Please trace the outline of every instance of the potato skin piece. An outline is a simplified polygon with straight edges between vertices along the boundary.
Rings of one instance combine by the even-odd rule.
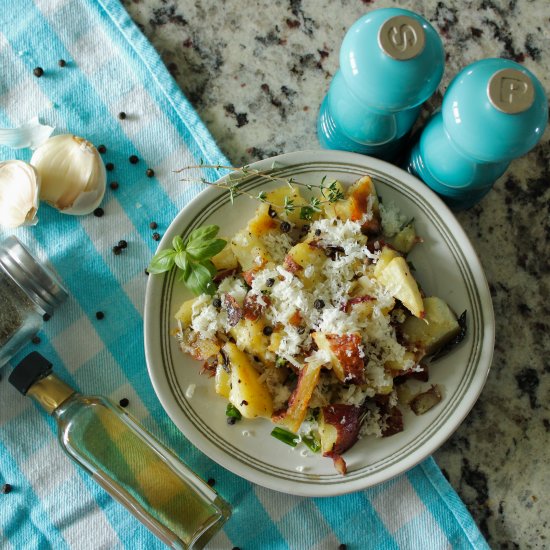
[[[358,439],[359,433],[361,426],[361,419],[363,408],[358,406],[346,404],[334,404],[322,407],[319,422],[322,448],[324,456],[340,455],[353,446]]]
[[[432,385],[429,389],[424,392],[418,394],[410,401],[409,405],[411,409],[417,416],[424,414],[440,402],[442,398],[442,394],[438,385]]]
[[[364,383],[364,366],[363,359],[360,355],[360,348],[362,341],[361,335],[357,333],[352,333],[341,336],[334,334],[325,334],[321,332],[315,332],[311,335],[319,349],[325,350],[329,355],[333,370],[338,379],[344,383],[349,383],[360,384]]]
[[[321,365],[320,363],[306,363],[300,371],[298,381],[296,388],[289,399],[287,411],[277,412],[272,418],[272,421],[285,425],[290,430],[295,433],[298,431],[307,413],[309,403],[313,392],[319,380]]]
[[[346,334],[341,336],[333,334],[327,334],[326,337],[329,342],[332,351],[342,366],[344,373],[344,382],[362,385],[365,381],[364,376],[364,362],[360,354],[362,339],[360,334],[354,333],[352,334]]]

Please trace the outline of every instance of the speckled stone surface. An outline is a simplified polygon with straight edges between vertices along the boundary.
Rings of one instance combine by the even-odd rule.
[[[550,4],[549,0],[400,0],[396,1],[340,0],[235,1],[224,0],[124,0],[129,13],[152,42],[234,166],[293,150],[320,148],[315,133],[317,110],[338,64],[338,50],[346,30],[362,14],[377,7],[400,6],[418,12],[431,21],[443,39],[448,58],[441,88],[442,93],[454,74],[470,62],[486,57],[507,57],[522,63],[539,77],[547,93],[550,89]],[[486,387],[469,417],[434,457],[468,507],[492,548],[550,548],[550,291],[550,132],[548,128],[541,143],[530,154],[514,162],[492,191],[478,206],[458,216],[481,258],[493,296],[497,330],[494,361]]]

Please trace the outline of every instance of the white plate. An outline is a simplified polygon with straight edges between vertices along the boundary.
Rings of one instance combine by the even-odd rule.
[[[149,374],[156,392],[165,410],[184,435],[204,453],[227,469],[257,484],[286,493],[309,496],[330,496],[359,490],[387,480],[409,469],[436,450],[461,423],[476,401],[484,385],[491,363],[494,341],[494,317],[489,289],[480,263],[472,246],[460,225],[442,201],[421,182],[393,165],[365,156],[337,151],[313,151],[286,154],[250,165],[261,170],[269,170],[275,162],[283,177],[295,176],[301,182],[319,183],[324,175],[350,184],[366,173],[371,176],[383,201],[393,201],[406,215],[414,217],[418,234],[424,238],[424,243],[415,248],[410,257],[416,269],[415,275],[427,294],[441,296],[458,314],[467,309],[468,332],[464,341],[449,354],[431,365],[429,383],[438,383],[444,390],[442,402],[421,417],[404,410],[405,431],[388,438],[369,437],[362,439],[344,455],[348,468],[347,476],[338,475],[329,459],[316,455],[303,456],[301,444],[294,450],[270,436],[273,426],[269,420],[244,420],[232,426],[227,424],[225,413],[227,401],[215,394],[213,380],[199,374],[200,365],[180,352],[171,331],[175,326],[174,314],[183,300],[191,296],[182,284],[176,281],[174,272],[149,277],[145,307],[145,346]],[[257,206],[256,202],[240,195],[231,206],[227,192],[210,187],[198,196],[175,218],[160,243],[161,249],[169,246],[175,235],[185,236],[196,227],[215,223],[221,227],[220,236],[231,236],[247,222]],[[279,186],[253,177],[246,186],[254,192]],[[192,384],[197,386],[191,398],[186,397],[186,390]]]

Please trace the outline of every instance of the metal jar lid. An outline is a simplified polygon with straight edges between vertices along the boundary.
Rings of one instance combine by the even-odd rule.
[[[36,259],[22,243],[14,236],[10,236],[0,244],[0,266],[13,280],[45,313],[52,315],[54,310],[67,298],[68,292],[61,284],[55,275],[50,272],[40,261]]]

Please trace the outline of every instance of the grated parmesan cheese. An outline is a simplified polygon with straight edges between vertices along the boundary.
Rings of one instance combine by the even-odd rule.
[[[385,201],[384,204],[380,203],[379,208],[381,217],[382,227],[385,235],[391,237],[397,234],[400,230],[409,220],[406,216],[402,214],[393,201]]]
[[[268,253],[275,263],[281,263],[292,246],[292,239],[288,233],[279,233],[267,232],[262,235],[261,239]]]

